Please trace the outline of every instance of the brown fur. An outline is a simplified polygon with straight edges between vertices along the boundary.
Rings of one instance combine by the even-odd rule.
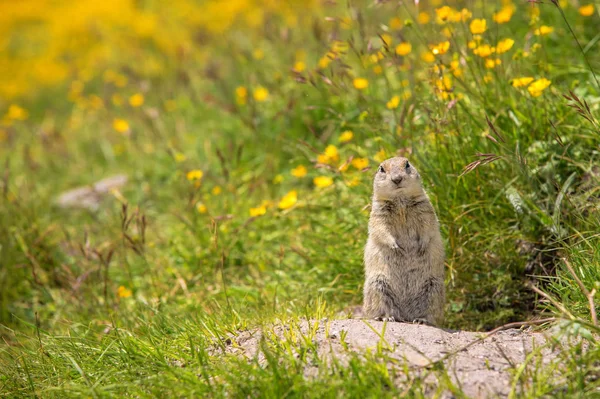
[[[363,311],[367,317],[382,320],[416,322],[422,322],[438,326],[443,322],[443,311],[445,299],[444,274],[444,251],[438,221],[432,205],[422,186],[419,174],[406,158],[397,157],[386,160],[382,163],[374,178],[374,192],[369,223],[369,235],[364,253],[365,277]]]

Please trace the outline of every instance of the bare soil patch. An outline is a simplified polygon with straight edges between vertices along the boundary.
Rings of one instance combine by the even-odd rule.
[[[536,365],[546,365],[556,358],[557,352],[549,343],[550,338],[542,333],[512,329],[501,331],[486,337],[486,333],[446,330],[425,325],[402,323],[387,323],[362,319],[324,320],[302,321],[299,326],[293,327],[278,325],[267,331],[246,331],[232,338],[227,352],[251,358],[257,357],[262,365],[265,361],[260,349],[262,337],[271,342],[310,337],[318,352],[320,358],[335,357],[336,361],[343,364],[353,353],[361,355],[383,348],[391,367],[408,366],[411,371],[422,375],[425,382],[434,392],[439,374],[428,372],[436,365],[443,364],[452,382],[470,397],[507,397],[511,391],[514,372],[525,362],[528,355],[534,353]],[[317,366],[306,366],[305,375],[308,379],[318,372]],[[516,387],[514,393],[518,394],[520,387]]]

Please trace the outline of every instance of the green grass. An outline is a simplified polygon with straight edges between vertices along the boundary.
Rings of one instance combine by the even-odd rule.
[[[333,317],[362,301],[362,256],[376,153],[408,155],[419,170],[439,216],[447,251],[447,328],[482,330],[548,313],[569,318],[571,331],[597,344],[588,300],[560,258],[568,258],[587,290],[599,289],[598,194],[599,92],[588,65],[555,5],[542,3],[540,20],[531,24],[525,4],[507,25],[492,24],[492,6],[465,2],[475,16],[488,18],[487,43],[511,36],[516,44],[491,71],[468,48],[468,24],[457,23],[449,52],[436,61],[447,73],[451,60],[462,58],[463,76],[455,78],[452,95],[443,99],[431,81],[437,73],[417,56],[423,44],[445,41],[438,25],[407,25],[392,37],[413,43],[409,71],[398,67],[404,60],[383,48],[379,37],[391,14],[414,20],[415,9],[393,4],[327,8],[313,13],[313,30],[297,29],[285,36],[283,22],[275,17],[263,28],[248,31],[241,28],[211,42],[208,64],[199,66],[191,59],[176,63],[163,77],[148,79],[115,65],[130,78],[130,86],[122,90],[102,81],[101,73],[86,84],[85,93],[103,97],[106,106],[98,110],[67,100],[68,87],[49,88],[25,101],[31,117],[5,127],[0,149],[0,337],[0,394],[9,397],[95,397],[204,396],[391,396],[427,397],[424,380],[409,374],[410,385],[396,386],[382,352],[365,359],[351,353],[349,365],[324,364],[305,342],[264,342],[268,366],[215,352],[226,336],[246,329],[269,328],[277,320],[292,321]],[[598,350],[576,348],[565,348],[556,363],[565,378],[558,381],[534,359],[514,376],[523,396],[597,394]],[[131,180],[117,195],[109,195],[97,211],[58,208],[53,201],[61,192],[120,172]],[[596,15],[585,21],[569,6],[565,15],[586,51],[590,66],[598,70]],[[510,79],[524,76],[547,77],[553,84],[538,97],[511,86]],[[313,67],[331,46],[331,35],[350,44],[348,53],[319,72]],[[146,104],[140,108],[112,105],[112,94],[130,95],[146,86]],[[340,172],[337,168],[350,156],[370,158],[370,170]],[[329,144],[337,145],[340,158],[334,166],[317,165],[316,159]],[[495,154],[499,159],[461,176],[465,166],[479,158],[476,153]],[[360,54],[374,54],[379,47],[386,55],[380,76]],[[404,79],[413,95],[393,111],[385,103],[403,90]],[[324,17],[352,16],[353,26],[346,30],[324,22]],[[280,210],[277,202],[292,189],[299,193],[296,207]],[[306,51],[307,72],[290,72],[298,49]],[[112,129],[113,118],[125,118],[132,128],[129,136]],[[269,90],[268,102],[253,101],[251,89],[260,84]],[[249,87],[247,105],[236,104],[234,92],[237,86]],[[186,173],[197,168],[205,172],[199,188],[186,179]],[[582,115],[563,96],[571,90],[590,106],[579,105]],[[249,211],[265,201],[273,202],[264,216],[250,217]],[[547,36],[530,35],[535,25],[555,26],[555,32]],[[334,185],[315,189],[312,177],[332,176]],[[301,376],[306,363],[320,365],[313,381]],[[354,90],[352,79],[359,76],[370,80],[367,91]],[[307,177],[295,178],[289,172],[299,164],[308,167]],[[527,288],[532,279],[554,302]],[[355,136],[343,145],[337,138],[348,128]],[[444,378],[439,390],[461,391]],[[132,297],[118,297],[120,285],[132,291]],[[259,61],[251,53],[259,47],[265,56]],[[207,206],[207,213],[198,213],[197,203]],[[164,107],[167,100],[174,101],[174,109]],[[305,354],[297,359],[292,348]]]

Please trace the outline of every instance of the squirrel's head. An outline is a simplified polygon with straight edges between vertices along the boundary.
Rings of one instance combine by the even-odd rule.
[[[423,192],[420,176],[417,170],[406,158],[400,157],[395,157],[383,161],[379,166],[374,178],[374,195],[376,200],[392,200],[399,197],[406,196],[417,196]]]

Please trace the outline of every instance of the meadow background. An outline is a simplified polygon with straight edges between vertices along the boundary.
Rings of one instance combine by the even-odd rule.
[[[257,363],[211,355],[229,333],[305,318],[340,317],[362,301],[362,250],[366,237],[372,176],[379,161],[395,155],[408,156],[420,171],[440,220],[447,251],[447,328],[485,331],[506,323],[555,316],[568,321],[565,328],[597,345],[594,291],[600,288],[599,189],[600,85],[594,71],[600,70],[600,5],[587,1],[316,1],[233,0],[225,1],[82,0],[74,3],[46,0],[0,2],[0,337],[0,395],[56,397],[130,395],[335,396],[341,392],[398,395],[387,369],[375,358],[319,374],[313,382],[304,381],[300,368],[310,360],[310,342],[302,343],[301,357],[286,346],[263,348],[274,356],[266,369]],[[531,394],[594,393],[598,386],[598,350],[583,351],[578,347],[564,350],[565,381],[539,376],[527,392]],[[127,174],[129,181],[89,207],[56,205],[61,192],[119,174]],[[413,381],[410,393],[419,397],[420,381]]]

